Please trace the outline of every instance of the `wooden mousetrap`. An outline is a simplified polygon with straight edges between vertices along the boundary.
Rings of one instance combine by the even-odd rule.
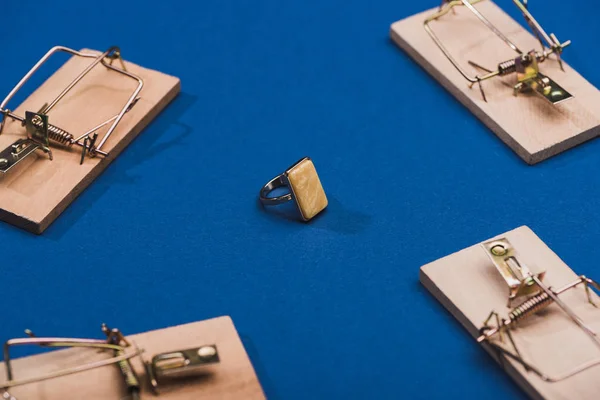
[[[567,51],[571,41],[560,42],[554,34],[548,34],[530,12],[530,8],[543,6],[543,2],[535,2],[528,8],[527,1],[513,0],[534,34],[529,32],[489,0],[443,0],[441,6],[401,20],[392,25],[390,34],[395,43],[407,53],[485,124],[528,164],[535,164],[600,135],[600,92],[567,64],[561,60],[561,54]]]
[[[29,71],[0,104],[0,208],[0,219],[32,232],[41,234],[66,208],[123,150],[164,108],[180,92],[180,82],[177,78],[124,61],[119,48],[113,47],[102,53],[86,49],[79,51],[58,46],[53,48]],[[15,109],[11,108],[11,101],[24,85],[50,57],[58,53],[66,53],[73,56]]]
[[[577,399],[588,400],[597,399],[600,389],[600,339],[597,335],[600,331],[600,299],[595,292],[600,286],[590,278],[577,275],[527,227],[522,227],[423,266],[420,271],[420,281],[501,365],[505,370],[532,398],[550,400]]]
[[[208,320],[129,336],[125,336],[118,330],[102,326],[107,338],[94,339],[42,338],[28,331],[28,338],[12,339],[8,342],[8,351],[15,346],[28,344],[49,347],[79,347],[55,351],[10,361],[10,371],[7,375],[7,345],[5,345],[4,363],[0,364],[0,399],[31,400],[35,399],[56,400],[78,398],[91,400],[138,399],[174,400],[195,399],[266,399],[254,370],[232,322],[228,316]]]

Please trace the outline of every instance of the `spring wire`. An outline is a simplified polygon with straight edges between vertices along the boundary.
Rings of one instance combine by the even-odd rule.
[[[65,145],[71,146],[74,141],[74,136],[68,132],[54,125],[48,124],[48,135],[49,139],[55,142]],[[39,129],[43,129],[43,122],[39,119],[34,118],[32,122],[34,126]]]
[[[499,64],[498,66],[498,70],[500,74],[500,76],[503,76],[511,73],[516,72],[516,63],[515,58],[511,60],[505,61]]]
[[[125,380],[126,384],[128,388],[135,388],[139,387],[139,382],[137,377],[129,361],[130,360],[123,360],[118,363],[118,365]],[[120,356],[124,354],[124,352],[118,351],[114,355]]]
[[[515,308],[509,313],[509,317],[512,322],[516,323],[531,316],[541,310],[552,304],[553,300],[546,292],[543,292],[529,299],[519,306]]]

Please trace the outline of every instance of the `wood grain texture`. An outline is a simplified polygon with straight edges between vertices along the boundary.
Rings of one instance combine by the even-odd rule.
[[[565,62],[565,72],[561,71],[553,56],[540,65],[540,70],[572,94],[575,98],[554,106],[534,93],[523,93],[515,98],[512,88],[516,82],[516,74],[483,82],[488,102],[484,101],[477,87],[470,89],[468,83],[443,54],[423,27],[424,20],[435,12],[438,8],[432,9],[397,22],[391,26],[391,36],[395,43],[407,53],[495,133],[504,142],[529,164],[534,164],[600,135],[600,92]],[[515,58],[516,53],[498,38],[465,7],[455,7],[456,15],[450,13],[431,23],[433,30],[464,69],[474,75],[480,72],[466,62],[470,60],[494,70],[498,63]],[[485,1],[475,6],[523,51],[540,48],[539,42],[526,30],[491,1]],[[569,33],[557,31],[559,38],[564,41]],[[568,60],[569,48],[563,53]]]
[[[147,359],[158,353],[195,347],[210,344],[216,344],[220,358],[220,363],[216,365],[212,374],[206,377],[193,378],[182,381],[171,380],[168,385],[161,386],[162,390],[159,397],[155,397],[150,391],[145,378],[144,368],[138,358],[132,359],[132,364],[144,384],[141,399],[175,400],[200,399],[238,399],[257,400],[265,398],[261,387],[254,370],[233,324],[229,317],[220,317],[204,321],[128,336],[147,352],[143,356]],[[20,400],[56,400],[71,399],[104,400],[126,399],[123,380],[115,364],[43,382],[10,389],[10,393]],[[13,369],[16,379],[23,379],[101,359],[107,356],[92,350],[84,349],[66,349],[14,360]],[[1,381],[6,379],[4,363],[0,363]]]
[[[420,281],[460,322],[474,338],[480,335],[478,331],[491,310],[496,310],[503,317],[507,317],[508,288],[482,247],[476,245],[421,267]],[[513,331],[515,340],[525,358],[549,375],[559,375],[584,362],[600,358],[600,350],[554,303],[544,311],[522,323]],[[597,399],[600,391],[600,365],[566,380],[555,383],[545,382],[536,375],[528,372],[518,363],[504,359],[500,360],[495,352],[489,346],[484,345],[487,351],[502,364],[509,375],[534,399],[558,400],[577,399],[588,400]],[[548,286],[558,287],[576,280],[577,275],[527,227],[522,227],[497,237],[506,237],[519,254],[520,261],[528,265],[532,272],[547,270],[545,281]],[[595,331],[600,331],[600,311],[587,303],[584,291],[581,287],[559,296]],[[593,295],[597,302],[599,296]]]
[[[65,209],[180,92],[180,82],[178,78],[138,66],[125,61],[128,70],[144,79],[144,86],[140,94],[141,99],[131,111],[126,114],[102,149],[110,153],[108,157],[89,158],[80,166],[80,148],[74,146],[70,149],[53,148],[54,161],[49,161],[47,156],[40,151],[22,162],[0,179],[0,219],[34,233],[41,234]],[[137,85],[136,81],[97,65],[49,114],[49,122],[71,133],[76,137],[118,113]],[[23,117],[26,110],[37,111],[45,103],[54,99],[91,61],[80,57],[72,57],[14,111]],[[0,148],[4,149],[20,138],[25,137],[25,129],[18,123],[9,119],[0,140]],[[99,131],[99,139],[106,132],[105,128]],[[82,51],[98,53],[90,50]]]

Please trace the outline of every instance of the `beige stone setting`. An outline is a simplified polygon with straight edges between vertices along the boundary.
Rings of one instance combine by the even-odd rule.
[[[316,170],[314,165],[311,159],[307,157],[301,160],[287,170],[285,174],[288,180],[289,185],[303,219],[303,220],[308,221],[325,209],[328,205],[328,201]]]

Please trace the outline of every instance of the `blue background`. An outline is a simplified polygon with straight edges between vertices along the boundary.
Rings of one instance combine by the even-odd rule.
[[[126,59],[182,78],[182,93],[44,234],[38,237],[3,223],[0,227],[3,312],[0,339],[19,336],[26,327],[45,335],[98,336],[100,322],[105,321],[130,333],[231,314],[269,399],[389,398],[394,399],[525,398],[521,391],[418,282],[419,266],[522,224],[530,225],[575,271],[600,278],[596,260],[600,257],[599,190],[600,142],[595,140],[532,168],[526,165],[478,120],[391,42],[387,33],[392,22],[431,7],[438,2],[310,0],[297,1],[243,0],[83,2],[9,1],[2,7],[1,32],[0,93],[7,93],[30,66],[53,45],[102,49],[118,43]],[[594,51],[600,33],[597,1],[531,1],[533,14],[562,40],[574,40],[564,58],[594,85],[600,86],[600,56]],[[307,225],[290,219],[289,208],[262,210],[255,199],[262,184],[306,154],[314,159],[330,201],[328,211]],[[499,4],[522,22],[510,0],[499,0]]]

